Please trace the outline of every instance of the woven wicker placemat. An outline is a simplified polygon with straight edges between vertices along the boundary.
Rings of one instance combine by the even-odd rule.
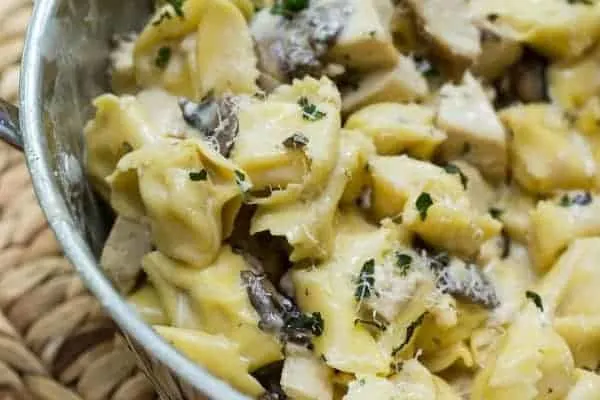
[[[156,396],[146,377],[137,369],[134,358],[116,332],[114,324],[102,311],[98,303],[85,289],[72,267],[61,255],[60,249],[37,204],[22,155],[0,141],[0,399],[87,400],[141,400],[152,399]],[[31,12],[31,0],[0,0],[0,96],[9,101],[15,101],[17,97],[20,61],[24,34]]]

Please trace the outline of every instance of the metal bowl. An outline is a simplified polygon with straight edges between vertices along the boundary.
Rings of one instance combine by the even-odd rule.
[[[97,262],[109,223],[86,180],[83,169],[85,154],[82,137],[82,130],[85,123],[92,115],[91,99],[108,90],[107,67],[111,38],[116,34],[139,30],[151,12],[150,0],[39,0],[36,5],[26,41],[21,75],[20,120],[16,121],[17,109],[0,100],[0,137],[18,147],[23,146],[37,196],[50,224],[68,257],[89,289],[121,328],[139,359],[140,365],[150,378],[161,398],[168,399],[202,399],[206,397],[225,400],[246,398],[227,384],[180,354],[147,325],[139,317],[103,274]]]

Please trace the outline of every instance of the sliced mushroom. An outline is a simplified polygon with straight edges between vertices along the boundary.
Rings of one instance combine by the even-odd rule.
[[[267,8],[256,14],[251,26],[252,33],[255,40],[259,59],[259,68],[266,75],[263,79],[271,84],[275,82],[284,82],[296,77],[302,77],[306,75],[320,76],[326,71],[326,64],[321,60],[343,29],[345,18],[348,12],[344,1],[329,1],[325,2],[312,2],[311,6],[289,18],[272,14]]]
[[[127,219],[123,217],[118,217],[111,231],[103,249],[100,260],[100,264],[108,277],[118,289],[122,293],[128,293],[133,289],[137,282],[141,269],[141,261],[144,255],[151,251],[151,247],[150,228],[148,224]]]
[[[184,98],[180,99],[179,104],[184,120],[191,126],[197,129],[208,142],[220,153],[225,157],[228,157],[233,146],[239,129],[239,125],[236,113],[237,107],[235,97],[231,96],[225,96],[219,99],[216,99],[210,94],[199,103]]]
[[[483,271],[473,264],[467,264],[458,259],[453,259],[447,266],[440,268],[433,268],[437,281],[438,288],[444,292],[489,309],[496,308],[500,303],[495,288]]]
[[[319,314],[307,315],[302,313],[292,301],[280,293],[264,274],[248,270],[241,273],[242,280],[245,284],[250,301],[260,317],[259,329],[278,335],[283,342],[290,342],[312,348],[312,338],[322,333],[322,321]]]

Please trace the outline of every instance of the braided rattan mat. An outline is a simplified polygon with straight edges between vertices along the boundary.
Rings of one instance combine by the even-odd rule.
[[[95,300],[86,290],[70,265],[62,256],[53,234],[49,229],[33,193],[22,155],[0,141],[0,399],[87,400],[143,400],[155,398],[155,394],[145,376],[136,368],[135,359],[117,335],[113,323],[102,311]],[[17,98],[19,67],[24,32],[31,12],[31,0],[0,0],[0,96],[10,101]]]

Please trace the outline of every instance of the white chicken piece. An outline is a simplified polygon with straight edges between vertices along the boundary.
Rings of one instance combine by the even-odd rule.
[[[481,52],[480,37],[479,31],[470,16],[466,0],[406,0],[422,24],[423,30],[443,55],[451,60],[470,63],[476,59]]]
[[[440,128],[446,131],[448,138],[441,146],[441,156],[448,161],[461,157],[478,168],[486,178],[496,182],[503,180],[506,175],[507,163],[507,134],[482,86],[468,71],[464,76],[461,85],[445,84],[440,91],[440,105],[437,123]]]
[[[367,74],[350,90],[342,90],[342,99],[343,101],[342,112],[347,113],[368,105],[383,102],[398,102],[400,103],[418,101],[424,99],[429,93],[428,83],[418,70],[412,58],[400,55],[396,61],[396,65],[389,69],[385,69]]]

